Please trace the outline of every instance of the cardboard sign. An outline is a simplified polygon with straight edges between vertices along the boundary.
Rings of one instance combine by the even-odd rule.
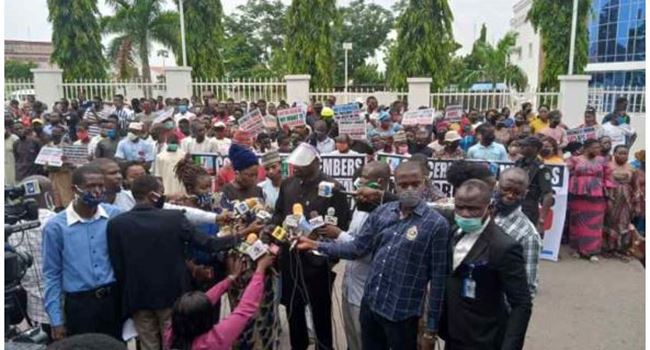
[[[409,111],[405,112],[402,117],[402,125],[432,125],[435,109],[431,108],[417,110]]]
[[[251,135],[256,136],[263,130],[264,126],[264,119],[259,109],[255,109],[239,119],[238,123],[241,130],[249,132]]]
[[[452,106],[447,106],[445,109],[445,113],[444,120],[450,123],[457,123],[461,121],[463,112],[463,107],[459,105],[450,105]]]
[[[349,135],[351,139],[356,140],[367,140],[367,128],[366,121],[362,119],[363,120],[342,120],[338,122],[338,127],[339,135],[345,135],[345,134]]]
[[[334,117],[337,122],[344,120],[360,120],[360,111],[359,107],[357,103],[349,103],[347,104],[336,105],[332,107],[334,113]]]
[[[62,156],[62,149],[54,147],[42,147],[34,163],[40,165],[44,165],[58,167],[62,166],[63,163],[61,158]]]
[[[152,125],[155,124],[161,123],[165,120],[168,119],[173,118],[174,112],[174,108],[170,108],[161,110],[155,112],[155,117],[153,120]]]
[[[585,127],[583,128],[576,128],[567,130],[567,140],[570,142],[578,142],[583,143],[587,140],[592,139],[597,139],[597,132],[595,127]]]
[[[277,111],[277,117],[281,127],[287,126],[290,129],[299,126],[304,126],[306,123],[306,116],[304,111],[299,107],[294,107],[292,108],[283,109]]]
[[[88,156],[88,150],[87,145],[67,145],[63,147],[63,155],[66,159],[66,163],[69,163],[76,166],[80,166],[89,163]]]

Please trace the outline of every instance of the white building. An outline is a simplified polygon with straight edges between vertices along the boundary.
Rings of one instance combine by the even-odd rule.
[[[526,20],[528,12],[532,5],[532,0],[519,0],[513,7],[514,15],[510,22],[512,31],[518,33],[515,46],[510,55],[510,62],[516,65],[522,69],[528,78],[528,89],[532,91],[538,89],[542,65],[541,36],[535,32],[530,22]]]

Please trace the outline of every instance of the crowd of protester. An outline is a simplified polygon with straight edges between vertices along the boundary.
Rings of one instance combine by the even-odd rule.
[[[483,348],[522,349],[534,297],[540,287],[537,275],[539,257],[554,197],[548,165],[566,165],[569,176],[566,236],[577,257],[597,262],[600,256],[625,260],[639,256],[637,246],[645,232],[645,150],[628,155],[637,135],[631,127],[625,98],[617,99],[616,108],[599,123],[594,109],[587,106],[582,127],[593,127],[595,132],[582,142],[570,142],[561,111],[524,102],[513,114],[509,108],[464,111],[460,121],[450,122],[441,114],[428,125],[402,126],[403,113],[415,107],[399,100],[383,106],[372,96],[357,102],[367,123],[366,140],[339,133],[334,113],[335,97],[307,103],[219,100],[208,90],[200,98],[134,99],[128,102],[119,94],[108,104],[98,97],[59,101],[50,108],[32,98],[10,102],[5,112],[5,187],[37,181],[40,227],[11,238],[10,242],[35,254],[34,263],[22,281],[28,295],[27,313],[30,321],[43,327],[53,341],[79,334],[102,333],[122,340],[122,323],[131,317],[142,349],[277,349],[280,333],[288,331],[292,349],[305,349],[312,343],[319,349],[333,349],[332,310],[333,266],[341,259],[347,260],[341,296],[348,349],[428,349],[439,336],[449,349]],[[336,216],[337,224],[327,224],[292,242],[278,242],[279,252],[258,259],[242,258],[236,248],[252,235],[266,238],[294,212],[296,202],[309,214]],[[326,198],[318,193],[320,182],[337,182],[320,169],[320,155],[364,154],[368,163],[358,170],[353,207],[343,191]],[[34,163],[42,147],[62,148],[67,145],[86,145],[89,164],[75,166],[63,160],[62,166]],[[430,181],[427,159],[455,160],[446,177],[455,188],[452,205]],[[272,216],[267,220],[234,218],[233,203],[246,203],[254,198]],[[276,112],[294,106],[305,108],[305,124],[290,129],[279,124]],[[262,114],[264,129],[255,136],[238,128],[238,120],[255,109]],[[191,157],[208,153],[229,157],[229,161],[214,174]],[[514,166],[495,176],[483,163],[464,160],[513,162]],[[287,154],[293,176],[283,177],[280,154]],[[405,157],[409,160],[393,165],[379,161],[379,155]],[[281,329],[279,303],[286,308],[289,329]],[[221,302],[226,301],[232,312],[226,316]]]

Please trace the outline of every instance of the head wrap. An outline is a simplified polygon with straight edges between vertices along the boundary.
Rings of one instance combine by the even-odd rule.
[[[234,143],[230,147],[228,155],[229,158],[234,170],[239,171],[244,170],[252,166],[259,164],[257,156],[253,152],[246,148],[238,144]]]

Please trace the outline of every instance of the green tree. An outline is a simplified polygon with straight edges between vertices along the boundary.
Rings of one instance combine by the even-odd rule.
[[[5,79],[32,79],[33,75],[30,70],[37,67],[37,64],[33,62],[24,62],[12,60],[6,60],[5,62],[4,69]]]
[[[447,0],[409,0],[407,7],[403,11],[397,21],[397,40],[388,49],[388,57],[387,68],[389,84],[394,87],[405,87],[407,77],[423,76],[432,78],[432,88],[439,89],[446,86],[449,80],[449,71],[453,53],[460,47],[453,39],[452,24],[453,17]]]
[[[350,78],[352,79],[355,86],[368,85],[385,85],[385,76],[378,71],[378,64],[363,64],[363,65],[356,67]]]
[[[517,34],[513,32],[507,33],[494,47],[486,41],[486,30],[484,25],[481,31],[481,36],[477,39],[473,45],[472,52],[468,55],[462,58],[462,66],[459,67],[456,62],[452,70],[456,82],[462,87],[466,88],[477,82],[486,82],[494,84],[502,82],[521,90],[527,86],[527,78],[524,72],[517,66],[509,62],[509,54],[511,50],[516,44],[516,40]]]
[[[342,43],[351,41],[353,48],[348,54],[348,68],[350,77],[355,76],[356,69],[363,69],[364,71],[360,76],[366,76],[367,73],[371,73],[370,66],[365,64],[366,59],[375,55],[376,51],[381,49],[387,43],[387,36],[394,24],[394,20],[392,12],[376,4],[368,4],[363,0],[354,0],[346,7],[339,8],[342,20],[342,24],[335,41],[335,56],[337,61],[336,80],[337,84],[343,84],[345,67],[344,52],[342,47]],[[354,83],[357,84],[356,78]]]
[[[136,56],[142,67],[142,76],[145,81],[151,81],[151,76],[149,60],[149,56],[152,49],[152,43],[155,41],[172,50],[178,58],[180,51],[179,17],[177,12],[163,10],[161,0],[109,0],[108,2],[114,9],[115,15],[102,18],[102,26],[105,34],[118,35],[110,41],[108,53],[111,61],[120,68],[117,53],[121,52],[122,56],[130,56],[134,61]]]
[[[224,18],[224,25],[226,37],[225,41],[224,58],[227,76],[238,77],[280,77],[285,70],[284,49],[284,37],[286,29],[285,15],[287,7],[279,0],[249,0],[246,4],[238,6],[230,16]],[[240,46],[243,41],[246,45],[235,48],[236,44]],[[242,55],[243,59],[238,55]]]
[[[63,75],[66,80],[86,78],[98,79],[105,78],[107,64],[103,52],[103,47],[101,41],[101,30],[99,22],[99,13],[96,0],[47,0],[49,11],[48,20],[52,25],[53,30],[52,37],[53,51],[49,60],[63,70]]]
[[[543,59],[542,75],[540,84],[542,88],[559,88],[558,75],[567,74],[570,50],[570,46],[572,15],[572,1],[560,0],[534,0],[528,14],[528,19],[535,30],[541,34]],[[588,38],[587,23],[591,5],[591,0],[579,0],[578,4],[574,64],[574,74],[581,74],[584,70],[588,61]]]
[[[335,48],[334,34],[339,23],[338,12],[335,5],[335,0],[293,0],[287,12],[287,32],[285,44],[287,67],[288,72],[294,74],[311,74],[311,85],[322,88],[332,87],[336,61],[334,57]]]
[[[184,20],[186,35],[187,64],[192,67],[192,74],[194,77],[211,78],[221,78],[224,74],[224,67],[222,54],[221,50],[224,42],[224,27],[222,23],[223,11],[220,0],[183,0],[184,12]],[[182,65],[182,55],[176,55],[177,65]],[[175,0],[176,5],[178,6],[178,0]]]

